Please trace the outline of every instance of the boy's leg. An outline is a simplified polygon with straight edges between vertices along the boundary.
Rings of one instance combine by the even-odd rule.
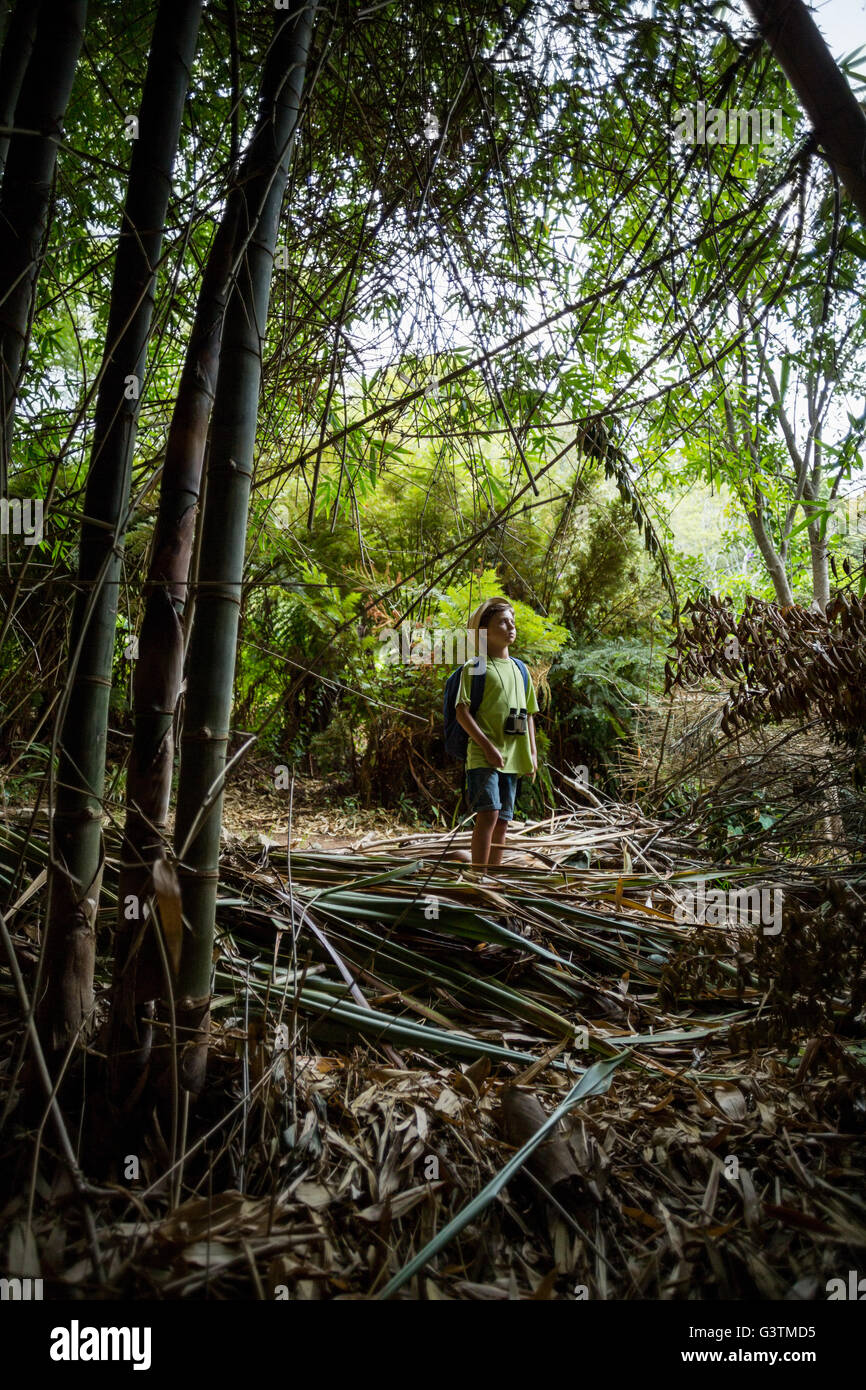
[[[517,775],[499,772],[498,777],[498,797],[500,804],[497,821],[492,833],[490,854],[488,863],[490,867],[500,866],[509,823],[513,816],[514,803],[516,793]]]
[[[483,809],[476,813],[471,842],[471,854],[473,866],[477,868],[486,868],[491,856],[491,841],[498,823],[498,811],[494,809]]]
[[[505,844],[509,821],[499,818],[496,822],[492,835],[490,853],[488,862],[490,866],[499,866],[502,861],[502,851]]]
[[[467,786],[471,808],[476,812],[471,843],[472,864],[477,870],[486,868],[491,858],[491,845],[499,817],[502,813],[500,776],[496,770],[487,767],[467,770]]]

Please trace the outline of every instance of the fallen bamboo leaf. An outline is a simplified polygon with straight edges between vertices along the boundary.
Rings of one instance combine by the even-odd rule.
[[[535,1096],[510,1087],[503,1092],[501,1103],[501,1121],[509,1142],[520,1148],[546,1123],[547,1114]],[[570,1183],[580,1175],[566,1141],[554,1133],[542,1143],[527,1160],[527,1167],[554,1195],[558,1195],[557,1189]]]
[[[183,931],[180,884],[174,865],[162,857],[154,862],[152,872],[154,888],[158,903],[160,923],[168,957],[175,978],[180,966],[183,938]]]
[[[376,1297],[380,1300],[390,1298],[457,1234],[484,1210],[563,1117],[587,1096],[601,1093],[609,1087],[613,1071],[626,1059],[624,1053],[615,1058],[596,1063],[588,1069],[553,1113],[485,1188],[393,1278]]]

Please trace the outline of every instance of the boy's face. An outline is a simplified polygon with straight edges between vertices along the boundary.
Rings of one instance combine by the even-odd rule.
[[[516,640],[516,628],[513,610],[508,607],[494,612],[490,617],[487,627],[489,645],[497,649],[508,646]]]

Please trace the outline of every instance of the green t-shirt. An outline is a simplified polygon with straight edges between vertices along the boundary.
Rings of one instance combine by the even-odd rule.
[[[529,734],[507,736],[504,732],[504,724],[511,708],[526,709],[528,715],[538,712],[538,704],[531,677],[526,691],[520,670],[511,658],[494,658],[488,656],[483,696],[474,718],[481,729],[504,756],[505,762],[501,771],[523,775],[531,774],[532,768]],[[475,662],[469,661],[464,666],[456,703],[470,706]],[[490,767],[481,748],[470,737],[468,746],[467,769]]]

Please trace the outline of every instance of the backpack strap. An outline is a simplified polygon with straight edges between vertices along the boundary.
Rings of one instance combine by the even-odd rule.
[[[476,672],[471,676],[471,685],[469,711],[473,718],[477,712],[482,701],[485,686],[486,672]]]
[[[525,663],[512,655],[511,659],[521,673],[524,685],[524,695],[528,694],[529,684],[529,672]]]

